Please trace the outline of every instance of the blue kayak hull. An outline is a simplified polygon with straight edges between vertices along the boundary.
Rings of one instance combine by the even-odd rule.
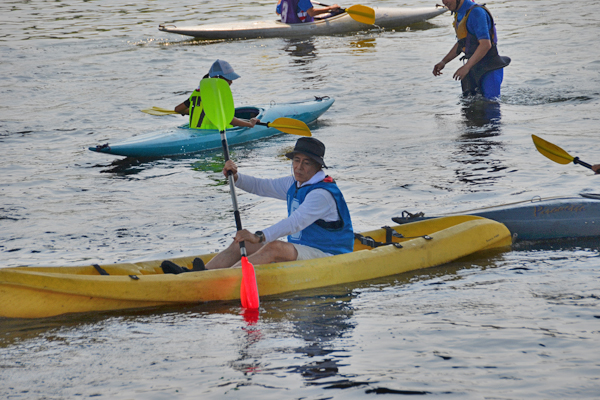
[[[596,237],[600,236],[600,194],[583,194],[578,196],[548,198],[544,199],[540,198],[527,201],[472,210],[451,214],[473,215],[491,219],[503,223],[509,230],[513,236],[514,240],[541,240],[571,238]],[[406,216],[392,218],[394,222],[401,223],[411,222],[428,218],[423,215],[417,216]]]
[[[96,152],[129,157],[142,158],[150,158],[185,155],[207,150],[218,149],[222,147],[219,130],[190,129],[187,124],[168,131],[157,132],[136,136],[121,142],[90,147],[89,150]],[[265,107],[244,107],[236,108],[236,116],[247,119],[254,116],[264,122],[271,122],[280,117],[294,118],[308,124],[313,122],[329,109],[333,103],[334,99],[327,97],[301,102],[277,104]],[[265,126],[257,125],[253,128],[235,127],[226,131],[227,140],[229,145],[236,145],[281,134],[279,130]]]

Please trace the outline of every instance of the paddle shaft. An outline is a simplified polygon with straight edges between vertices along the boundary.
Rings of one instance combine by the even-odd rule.
[[[240,288],[240,299],[243,307],[246,309],[258,310],[260,302],[254,268],[247,258],[247,252],[244,240],[239,243],[241,256],[242,274],[242,280]],[[242,226],[235,188],[235,179],[231,170],[228,170],[228,178],[232,202],[234,209],[234,214],[237,231],[242,230]],[[225,163],[230,159],[227,141],[225,131],[220,131]],[[258,315],[254,315],[251,321],[256,322]]]
[[[578,164],[583,166],[589,169],[593,170],[592,167],[593,166],[589,164],[580,160],[579,157],[574,157],[573,162],[574,164]]]
[[[321,3],[317,1],[313,1],[311,0],[311,3],[322,6],[327,7],[331,6],[323,3]],[[342,10],[344,10],[343,8]]]
[[[239,243],[241,256],[242,276],[242,281],[240,287],[240,298],[242,305],[245,309],[258,310],[260,302],[254,268],[248,259],[244,240]],[[237,231],[242,230],[242,226],[235,188],[235,179],[231,170],[228,170],[228,178],[234,213]],[[220,131],[225,161],[226,162],[230,159],[227,141],[225,131]],[[258,319],[258,315],[255,313],[250,320],[254,323]]]
[[[265,126],[276,129],[284,133],[297,135],[302,136],[311,136],[310,130],[307,125],[303,122],[299,120],[294,119],[285,117],[281,117],[276,119],[272,122],[256,122],[257,125]]]
[[[311,0],[311,3],[322,6],[327,7],[331,6],[330,5],[324,4],[317,1],[313,1]],[[346,12],[346,9],[345,8],[341,8],[339,9],[343,12]]]
[[[234,210],[234,215],[236,226],[237,232],[243,229],[239,210],[235,188],[235,179],[231,170],[228,170],[228,179],[230,188],[230,192],[233,206]],[[224,156],[226,162],[230,159],[227,140],[226,136],[225,131],[220,131],[221,138]],[[245,246],[245,242],[243,241],[239,242],[241,257],[247,257],[247,252]]]

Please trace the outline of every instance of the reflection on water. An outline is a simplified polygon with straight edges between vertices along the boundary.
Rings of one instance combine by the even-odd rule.
[[[159,165],[163,167],[168,164],[167,168],[174,168],[182,163],[190,166],[193,171],[202,172],[216,173],[220,175],[224,164],[224,157],[221,149],[214,149],[191,154],[187,154],[175,156],[155,158],[136,158],[132,157],[118,158],[112,161],[109,165],[99,164],[93,166],[93,168],[103,168],[99,173],[113,174],[117,177],[125,178],[151,169]],[[231,149],[230,157],[235,161],[237,159],[235,150]]]
[[[116,159],[110,163],[107,169],[100,170],[100,173],[107,173],[114,174],[118,176],[125,177],[137,174],[143,171],[149,167],[150,162],[144,162],[139,159],[126,157],[128,158],[122,158]],[[96,165],[93,167],[99,167],[104,168],[104,165]]]
[[[336,376],[343,364],[345,350],[339,347],[338,340],[348,335],[355,325],[351,321],[353,310],[350,304],[355,296],[344,285],[307,291],[283,299],[263,301],[263,307],[258,324],[248,324],[240,335],[240,345],[237,358],[229,364],[232,369],[245,373],[268,373],[275,367],[272,360],[267,360],[264,346],[271,346],[283,339],[289,342],[285,347],[270,350],[284,355],[290,351],[299,355],[292,358],[303,362],[297,365],[289,358],[281,368],[288,373],[298,373],[311,385],[331,384],[331,380],[321,381]]]
[[[293,321],[294,327],[294,335],[304,340],[304,345],[294,348],[295,352],[301,355],[302,359],[315,360],[298,366],[293,366],[288,369],[289,372],[299,373],[304,379],[312,384],[318,384],[318,381],[338,375],[341,360],[339,353],[344,351],[337,347],[336,340],[341,338],[349,332],[354,326],[350,320],[353,314],[353,310],[350,303],[354,296],[350,293],[345,292],[344,288],[333,288],[328,295],[317,297],[295,298],[296,307],[303,308],[305,312],[296,314]]]
[[[367,52],[372,52],[375,50],[376,44],[376,39],[374,38],[370,38],[366,39],[350,42],[350,45],[353,51],[362,53]]]
[[[505,175],[497,173],[507,168],[498,154],[504,149],[501,141],[490,139],[501,135],[501,120],[500,103],[495,101],[489,101],[479,96],[462,98],[461,113],[463,117],[464,131],[456,141],[458,150],[454,155],[453,159],[459,166],[455,172],[457,179],[461,182],[470,186],[470,190],[481,191],[481,185],[490,186]]]
[[[451,282],[455,286],[462,278],[462,273],[470,269],[483,270],[494,267],[504,254],[503,250],[497,249],[465,257],[457,262],[436,267],[360,282],[303,291],[298,293],[278,296],[272,299],[263,299],[259,324],[247,324],[238,335],[237,357],[228,364],[233,370],[241,372],[248,377],[252,375],[270,375],[278,371],[302,376],[307,386],[316,386],[325,389],[344,389],[364,387],[367,393],[426,394],[420,391],[406,390],[398,391],[377,380],[364,380],[349,372],[351,348],[348,343],[355,334],[357,311],[376,293],[389,293],[396,288],[414,285],[424,288],[442,286]],[[398,300],[393,292],[379,306],[380,310],[396,310]],[[249,380],[236,385],[253,385]],[[259,381],[261,377],[257,376],[253,380]]]
[[[501,121],[501,116],[500,103],[496,101],[489,101],[479,96],[463,98],[461,112],[464,118],[468,133],[472,133],[469,131],[478,131],[487,135],[492,136],[500,134]]]
[[[292,64],[307,65],[311,63],[317,59],[318,55],[315,45],[315,38],[310,38],[308,39],[284,39],[285,46],[284,44],[283,50],[287,53],[292,57]]]
[[[318,85],[325,80],[321,67],[313,64],[319,57],[317,49],[315,45],[315,38],[311,38],[307,39],[284,39],[285,44],[282,50],[291,56],[290,64],[294,69],[293,74],[298,74],[299,80],[303,82],[303,85],[307,85],[305,89],[312,88],[314,85]]]
[[[424,31],[431,29],[439,28],[440,27],[436,24],[430,21],[421,21],[423,22],[418,22],[406,27],[397,29],[393,29],[391,30],[392,32],[397,31],[401,31],[403,30],[407,32],[411,32]]]

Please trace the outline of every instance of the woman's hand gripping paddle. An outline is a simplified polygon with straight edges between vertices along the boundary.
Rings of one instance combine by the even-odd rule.
[[[373,8],[365,6],[358,4],[342,10],[342,11],[347,13],[351,18],[358,22],[370,25],[375,25],[375,12]],[[328,8],[328,5],[315,1],[310,1],[314,4],[320,5]]]
[[[561,148],[551,143],[546,141],[535,135],[532,136],[533,141],[537,149],[540,153],[548,158],[553,161],[560,164],[567,164],[571,162],[581,165],[587,168],[592,169],[591,165],[582,161],[580,161],[578,157],[574,157],[569,154]]]
[[[225,130],[227,125],[230,123],[234,116],[235,110],[232,94],[229,85],[225,80],[218,78],[207,78],[201,80],[200,87],[204,112],[211,122],[217,126],[220,132],[225,161],[229,160],[229,153]],[[240,294],[242,306],[248,309],[258,309],[260,304],[254,267],[248,260],[244,241],[241,241],[240,246],[242,269],[243,274]],[[241,220],[236,197],[234,179],[230,170],[228,176],[237,230],[242,230]]]

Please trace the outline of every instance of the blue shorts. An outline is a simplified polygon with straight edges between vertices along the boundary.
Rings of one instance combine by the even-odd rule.
[[[481,80],[481,87],[482,95],[487,99],[494,99],[500,97],[500,87],[503,80],[503,68],[491,71],[484,74]]]

